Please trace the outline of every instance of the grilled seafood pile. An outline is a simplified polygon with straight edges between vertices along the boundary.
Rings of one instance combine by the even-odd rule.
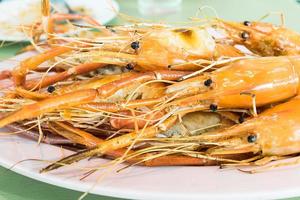
[[[128,163],[132,165],[157,166],[193,165],[250,166],[263,166],[273,161],[299,156],[300,150],[300,109],[300,35],[282,26],[277,26],[263,22],[231,22],[220,19],[212,19],[201,25],[175,28],[160,24],[136,24],[124,26],[105,27],[87,16],[51,14],[49,1],[44,0],[42,5],[43,20],[33,26],[38,32],[46,35],[48,39],[39,41],[27,49],[37,48],[39,53],[22,61],[11,71],[3,71],[0,76],[2,80],[11,80],[14,84],[2,90],[0,127],[8,127],[13,132],[24,134],[38,141],[73,149],[77,152],[50,165],[40,171],[47,172],[92,157],[103,157],[112,159],[116,163]],[[55,26],[58,20],[83,19],[95,30],[85,37],[71,36],[57,36]],[[213,30],[224,35],[217,38],[210,30]]]

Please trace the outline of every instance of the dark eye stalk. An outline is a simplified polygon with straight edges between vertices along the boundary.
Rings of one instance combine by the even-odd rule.
[[[246,119],[242,116],[240,116],[238,120],[240,122],[238,123],[243,123],[245,120]]]
[[[257,138],[257,136],[255,135],[250,135],[247,137],[247,141],[250,143],[252,143],[256,142]]]
[[[216,112],[218,108],[219,107],[215,104],[211,104],[210,107],[209,107],[212,112]]]
[[[135,41],[131,43],[131,48],[135,50],[137,50],[140,46],[139,47],[139,42],[137,41]]]
[[[52,85],[50,85],[49,87],[48,85],[47,92],[52,93],[54,92],[56,88]]]
[[[211,86],[212,82],[213,83],[212,79],[208,78],[210,79],[208,79],[204,81],[204,85],[208,87]]]
[[[241,38],[245,40],[247,40],[250,36],[251,35],[247,32],[245,31],[241,33]]]
[[[251,22],[246,20],[246,21],[243,22],[243,25],[248,26],[252,25],[251,24]]]
[[[134,69],[134,65],[130,63],[129,63],[124,67],[128,70],[133,70]]]

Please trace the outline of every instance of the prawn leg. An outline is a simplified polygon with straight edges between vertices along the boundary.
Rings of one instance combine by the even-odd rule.
[[[23,106],[21,109],[9,114],[0,120],[0,127],[3,127],[14,122],[19,121],[26,119],[30,119],[44,114],[44,113],[53,111],[57,109],[64,108],[66,108],[77,105],[82,104],[88,103],[94,100],[97,96],[97,91],[92,89],[88,90],[82,90],[58,96],[54,96],[50,98],[28,105]]]
[[[49,19],[48,26],[48,33],[54,33],[54,31],[55,21],[70,20],[82,20],[86,22],[91,25],[98,27],[102,25],[99,23],[91,17],[86,15],[72,14],[54,13],[56,14],[51,15]]]
[[[42,80],[36,80],[28,81],[26,82],[24,87],[27,89],[41,88],[46,87],[53,84],[57,83],[57,82],[65,80],[71,77],[72,76],[74,76],[87,73],[94,70],[98,69],[106,65],[99,63],[84,63],[86,64],[81,64],[71,68],[70,69],[63,72],[61,72],[51,76],[45,76],[47,77],[40,79]]]
[[[156,157],[149,160],[144,160],[147,156],[141,156],[134,158],[126,159],[126,162],[134,165],[136,164],[145,166],[149,167],[160,166],[173,166],[190,165],[192,166],[199,165],[203,166],[216,164],[216,161],[207,159],[190,157],[191,156],[171,155],[164,156]],[[85,145],[90,148],[99,145],[105,141],[94,136],[82,130],[78,129],[68,125],[61,122],[55,122],[56,126],[52,124],[50,128],[60,135],[67,138],[76,143]],[[126,153],[127,149],[119,149],[112,151],[108,151],[104,156],[112,159],[116,159],[122,157]],[[128,153],[129,155],[135,151],[131,150]],[[60,130],[56,125],[64,129],[65,130]]]
[[[25,84],[26,79],[26,75],[29,71],[30,70],[34,70],[41,64],[46,61],[62,54],[70,52],[73,49],[69,47],[60,46],[46,51],[38,55],[28,58],[20,63],[20,65],[13,70],[12,73],[12,77],[14,81],[16,86],[21,86]]]
[[[123,148],[129,146],[134,141],[138,138],[140,139],[153,137],[154,136],[161,131],[165,131],[166,130],[170,127],[177,121],[177,116],[173,116],[167,119],[167,120],[156,127],[152,126],[141,130],[132,132],[106,141],[99,145],[94,148],[81,152],[72,155],[62,159],[53,164],[52,164],[41,170],[41,173],[50,171],[56,169],[60,168],[61,166],[71,164],[79,161],[86,158],[94,156],[99,155],[105,154],[106,152]]]
[[[77,106],[77,108],[91,111],[95,112],[99,111],[118,112],[136,108],[144,106],[152,106],[161,102],[165,102],[165,98],[163,96],[162,98],[158,98],[142,99],[132,100],[128,102],[127,101],[123,101],[118,103],[100,102],[95,102]]]
[[[15,90],[16,94],[24,98],[32,99],[36,100],[40,100],[44,99],[52,97],[50,96],[52,95],[45,93],[40,93],[26,90],[20,87],[16,87]]]
[[[67,108],[80,105],[94,102],[96,100],[105,99],[119,90],[132,84],[136,84],[137,82],[142,83],[153,80],[177,80],[183,76],[187,74],[187,72],[173,71],[157,71],[153,72],[148,72],[128,77],[105,84],[97,89],[85,89],[60,95],[54,96],[50,98],[28,105],[26,105],[21,109],[9,114],[5,117],[0,120],[0,127],[3,127],[11,123],[40,116],[47,112],[51,112],[60,109]]]
[[[159,71],[147,72],[139,74],[134,75],[120,80],[114,81],[105,85],[104,85],[98,89],[99,95],[102,98],[106,98],[110,96],[120,89],[126,87],[130,85],[134,82],[143,83],[154,80],[170,80],[168,81],[176,80],[180,79],[183,76],[190,73],[191,72],[179,71],[175,71],[161,70]]]

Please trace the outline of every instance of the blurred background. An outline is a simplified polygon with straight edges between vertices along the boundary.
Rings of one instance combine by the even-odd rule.
[[[109,25],[118,25],[128,23],[129,18],[143,22],[148,22],[171,23],[175,25],[190,21],[190,17],[218,17],[233,21],[256,20],[262,19],[279,25],[282,23],[281,14],[284,16],[284,21],[286,26],[300,32],[300,0],[114,0],[56,0],[52,2],[58,5],[62,5],[64,12],[87,12],[102,23]],[[41,199],[46,200],[54,199],[58,200],[71,199],[77,199],[82,193],[57,187],[33,180],[17,174],[0,167],[0,199],[37,200]],[[14,55],[17,51],[29,43],[24,39],[15,37],[16,31],[12,29],[7,30],[5,25],[11,23],[15,25],[19,23],[23,20],[27,20],[28,15],[33,14],[34,10],[28,11],[27,6],[36,0],[2,0],[0,3],[0,40],[2,40],[0,51],[0,59],[6,59]],[[85,200],[106,199],[114,199],[93,195],[89,195]],[[87,9],[83,9],[86,5]]]
[[[258,20],[267,15],[270,15],[263,20],[280,25],[280,12],[285,16],[286,26],[290,27],[300,32],[300,22],[299,24],[300,16],[300,0],[184,0],[180,1],[176,0],[126,0],[126,4],[124,0],[116,0],[120,5],[120,12],[129,15],[136,17],[143,17],[144,19],[148,19],[160,22],[178,22],[189,21],[189,18],[198,15],[198,17],[213,17],[217,16],[228,20],[240,21],[249,20]],[[166,10],[160,12],[161,4],[162,1]],[[112,23],[116,23],[123,20],[113,20]],[[158,11],[155,12],[156,7]],[[143,8],[149,8],[148,10]]]

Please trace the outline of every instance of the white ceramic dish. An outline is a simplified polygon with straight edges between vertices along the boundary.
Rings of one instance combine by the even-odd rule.
[[[40,6],[40,0],[11,0],[0,3],[0,40],[11,41],[28,41],[28,37],[23,33],[21,26],[24,25],[29,25],[41,19]],[[71,8],[82,7],[89,11],[89,15],[102,24],[105,24],[114,18],[115,18],[119,10],[119,6],[115,0],[99,0],[95,1],[93,0],[64,0],[69,4]]]
[[[82,167],[95,166],[99,163],[104,163],[103,159],[88,161],[84,161],[72,166],[67,167],[50,173],[40,174],[39,170],[48,163],[33,161],[28,161],[18,164],[11,169],[18,173],[31,178],[54,185],[84,192],[88,191],[95,194],[134,199],[275,199],[295,196],[300,195],[300,188],[299,184],[300,172],[297,167],[283,170],[277,169],[277,170],[256,174],[247,174],[234,170],[221,170],[216,167],[160,167],[156,168],[138,167],[133,167],[118,173],[109,173],[97,183],[99,177],[99,173],[92,175],[83,181],[79,180],[84,172],[77,167]],[[43,144],[38,146],[37,143],[18,136],[1,137],[0,148],[5,149],[0,156],[0,164],[8,169],[20,161],[27,159],[32,159],[55,160],[62,157],[62,155],[69,155],[70,151],[63,150],[57,147]]]
[[[106,173],[105,177],[97,182],[101,172],[92,175],[82,181],[79,180],[85,171],[81,169],[83,168],[96,166],[107,161],[103,159],[94,159],[90,161],[83,161],[76,164],[59,169],[50,173],[40,174],[39,170],[50,163],[45,162],[29,161],[18,163],[20,161],[28,159],[41,159],[47,161],[54,161],[72,153],[71,152],[54,146],[43,144],[37,145],[36,142],[16,135],[0,136],[0,165],[1,165],[23,175],[40,181],[70,189],[102,195],[127,198],[132,199],[276,199],[296,196],[300,196],[300,173],[299,166],[292,166],[284,169],[280,168],[262,173],[254,174],[249,174],[243,173],[237,170],[222,170],[217,167],[158,167],[154,168],[140,167],[131,167],[119,173],[112,172]],[[16,60],[24,58],[24,55],[20,55],[11,60],[0,63],[0,71],[8,66],[12,67],[16,65]],[[31,55],[28,52],[25,56]],[[0,129],[1,132],[6,130]]]

